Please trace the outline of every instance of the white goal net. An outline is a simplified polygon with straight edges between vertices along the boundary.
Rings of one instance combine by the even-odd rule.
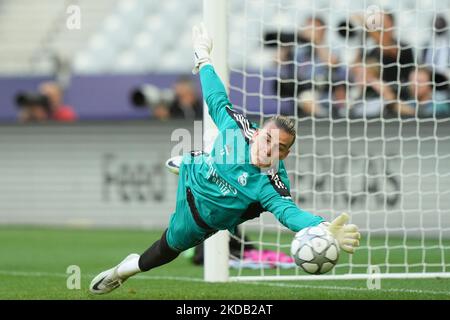
[[[321,276],[308,276],[287,257],[293,234],[267,213],[240,226],[241,236],[230,250],[229,270],[230,280],[269,279],[301,279],[366,278],[379,271],[379,277],[430,277],[450,275],[450,81],[450,1],[433,0],[371,1],[331,0],[229,0],[227,12],[228,64],[230,80],[230,96],[234,107],[259,124],[274,114],[290,115],[297,122],[297,141],[286,162],[290,179],[292,196],[300,207],[330,220],[342,212],[348,212],[361,231],[363,239],[359,249],[353,257],[341,252],[339,264],[328,274]]]

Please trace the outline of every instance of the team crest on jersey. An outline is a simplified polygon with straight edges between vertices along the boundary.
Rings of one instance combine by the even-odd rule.
[[[247,180],[248,174],[247,172],[243,172],[241,176],[238,177],[238,182],[243,186],[245,186],[247,184]]]

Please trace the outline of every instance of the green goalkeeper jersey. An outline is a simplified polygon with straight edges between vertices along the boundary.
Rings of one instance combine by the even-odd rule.
[[[250,149],[251,137],[257,128],[243,115],[234,111],[221,81],[211,65],[207,65],[201,68],[200,75],[201,84],[204,98],[208,106],[209,113],[218,128],[219,133],[209,154],[192,154],[184,158],[186,177],[180,177],[192,191],[198,211],[205,222],[212,228],[223,230],[227,229],[233,232],[236,226],[244,221],[258,217],[261,213],[266,211],[270,212],[285,226],[295,232],[307,227],[316,225],[323,222],[323,218],[312,214],[297,207],[291,198],[289,181],[283,161],[279,161],[278,168],[263,170],[251,164],[250,159]]]

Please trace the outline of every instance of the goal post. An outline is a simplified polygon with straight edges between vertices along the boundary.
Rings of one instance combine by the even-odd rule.
[[[203,0],[203,21],[209,33],[213,40],[213,48],[211,56],[215,70],[223,82],[228,89],[229,79],[228,60],[227,56],[228,42],[228,23],[227,18],[228,0]],[[228,231],[220,231],[206,240],[204,246],[204,280],[208,282],[225,282],[229,280],[228,262],[229,256],[228,240],[229,241]],[[205,151],[209,152],[211,142],[211,138],[217,136],[217,129],[209,115],[206,103],[204,103],[204,114],[203,121],[204,143]]]
[[[297,139],[285,164],[289,175],[292,198],[301,208],[324,217],[328,222],[342,212],[349,212],[352,222],[359,226],[362,236],[361,246],[352,257],[342,252],[338,263],[329,274],[317,276],[307,275],[291,264],[264,261],[261,254],[257,261],[245,261],[244,253],[247,246],[256,249],[288,254],[293,234],[268,213],[241,225],[241,250],[237,255],[229,251],[229,239],[234,236],[223,230],[205,242],[205,281],[215,282],[232,281],[255,281],[365,279],[450,278],[450,124],[450,61],[444,62],[445,52],[437,48],[450,48],[450,30],[448,26],[440,33],[436,32],[437,14],[450,18],[450,4],[439,0],[394,2],[371,0],[359,2],[347,0],[203,0],[204,22],[214,41],[212,59],[216,70],[229,91],[234,108],[261,125],[271,115],[286,114],[296,121]],[[374,34],[383,22],[382,12],[391,13],[394,18],[391,27],[380,34],[392,32],[395,45],[401,46],[401,56],[383,64]],[[420,85],[432,88],[427,106],[421,101],[417,89]],[[412,115],[402,116],[393,112],[406,106],[414,106]],[[215,127],[205,108],[204,133]],[[323,60],[327,49],[333,55],[321,62],[307,60],[316,55]],[[416,72],[423,72],[425,67],[430,76],[423,84]],[[449,115],[439,115],[436,108],[448,105]],[[385,75],[393,69],[400,70],[397,74]],[[319,112],[311,114],[315,107]],[[304,39],[312,34],[310,41]]]

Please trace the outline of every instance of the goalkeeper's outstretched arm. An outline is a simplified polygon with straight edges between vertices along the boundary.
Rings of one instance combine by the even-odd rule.
[[[301,209],[295,204],[291,198],[290,193],[286,185],[279,182],[276,187],[268,186],[261,191],[261,196],[260,201],[264,208],[274,214],[278,221],[292,231],[296,232],[307,227],[314,226],[320,226],[326,228],[338,242],[341,249],[349,253],[354,253],[359,244],[360,234],[356,225],[352,224],[347,224],[349,217],[345,212],[330,223],[325,221],[323,218]]]
[[[320,217],[298,208],[292,200],[281,198],[283,197],[276,197],[270,201],[269,200],[267,209],[272,212],[279,221],[286,227],[295,232],[307,227],[320,225],[328,230],[338,242],[341,249],[352,254],[359,245],[360,234],[356,225],[352,224],[347,224],[349,218],[348,214],[344,213],[340,215],[330,223],[325,221]]]
[[[297,232],[307,227],[316,226],[325,221],[322,217],[313,214],[307,211],[300,209],[292,200],[289,196],[280,195],[274,192],[261,196],[261,203],[265,209],[271,212],[276,217],[279,222],[292,231]]]
[[[211,61],[210,54],[212,47],[212,41],[207,32],[203,24],[200,27],[194,26],[192,34],[194,51],[194,65],[193,74],[200,73],[200,78],[203,96],[207,104],[209,113],[216,125],[219,129],[223,128],[226,122],[230,118],[225,108],[233,106],[230,102],[225,88],[221,80],[215,71]]]

